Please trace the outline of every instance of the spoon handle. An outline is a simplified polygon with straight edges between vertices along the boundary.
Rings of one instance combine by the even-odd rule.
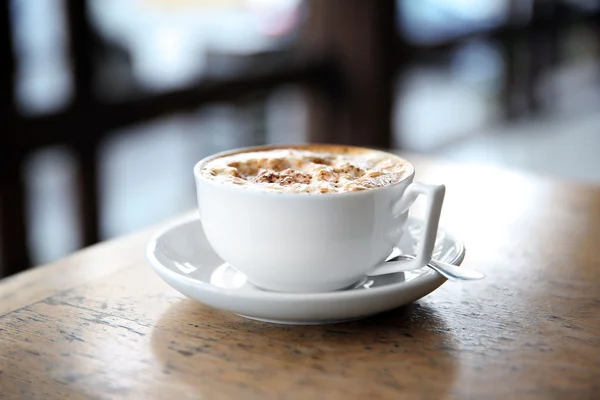
[[[432,259],[429,263],[428,266],[448,279],[453,281],[470,280],[479,280],[484,278],[486,276],[481,272],[470,269],[461,268],[451,264],[436,260]]]
[[[426,266],[434,270],[449,280],[454,281],[460,281],[479,280],[486,276],[482,273],[475,270],[462,268],[442,261],[432,259]],[[393,273],[411,271],[423,267],[414,263],[417,261],[412,256],[404,255],[398,255],[387,260],[384,264],[379,266],[366,275],[375,276]]]

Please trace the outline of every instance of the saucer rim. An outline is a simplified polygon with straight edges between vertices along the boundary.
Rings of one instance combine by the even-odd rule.
[[[159,238],[171,231],[183,225],[196,222],[202,226],[199,216],[195,214],[193,215],[179,218],[166,226],[153,235],[146,246],[145,253],[146,258],[153,270],[164,280],[164,274],[177,281],[182,281],[200,290],[207,291],[221,295],[225,295],[232,299],[271,299],[277,298],[282,301],[296,301],[300,299],[319,301],[330,299],[341,300],[359,295],[366,296],[376,296],[402,289],[409,289],[414,286],[418,286],[439,281],[438,287],[448,279],[432,269],[421,274],[417,277],[408,281],[396,282],[388,285],[362,290],[342,290],[327,292],[283,292],[267,291],[241,292],[235,289],[217,287],[207,282],[177,273],[160,262],[154,254]],[[459,267],[465,258],[466,250],[464,243],[446,229],[441,226],[437,228],[445,232],[447,240],[451,240],[458,248],[457,254],[452,261],[445,261]],[[408,217],[407,224],[421,219]]]

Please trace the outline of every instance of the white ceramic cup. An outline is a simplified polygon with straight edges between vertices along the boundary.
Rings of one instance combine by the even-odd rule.
[[[435,241],[445,190],[445,186],[413,183],[414,167],[407,161],[409,172],[403,180],[388,186],[356,192],[317,194],[272,192],[244,189],[209,179],[200,173],[202,166],[210,160],[235,153],[283,148],[306,148],[306,146],[263,146],[223,152],[201,160],[194,167],[200,218],[207,239],[218,255],[245,275],[250,282],[259,287],[269,290],[291,292],[327,292],[351,286],[383,262],[397,244],[404,232],[409,208],[419,195],[426,195],[425,226],[414,263],[415,268],[422,267],[430,261]],[[399,158],[393,154],[383,153],[390,157]]]

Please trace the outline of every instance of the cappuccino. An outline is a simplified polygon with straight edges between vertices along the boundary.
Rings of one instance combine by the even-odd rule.
[[[244,152],[222,156],[208,161],[201,168],[201,174],[208,179],[225,184],[253,190],[293,193],[335,193],[354,192],[383,187],[399,182],[412,172],[410,165],[400,158],[378,151],[342,146],[301,146],[290,148],[277,148]]]

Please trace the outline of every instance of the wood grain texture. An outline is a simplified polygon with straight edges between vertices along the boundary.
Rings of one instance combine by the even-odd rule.
[[[448,164],[417,158],[418,180],[447,183],[447,192],[442,224],[466,242],[467,256],[464,265],[486,271],[486,280],[462,284],[448,283],[415,304],[353,323],[311,327],[278,326],[249,320],[193,302],[171,289],[154,274],[144,261],[144,246],[153,230],[91,248],[59,262],[24,273],[0,285],[0,398],[51,399],[244,398],[286,398],[555,399],[597,399],[600,392],[600,268],[597,251],[600,243],[600,190],[572,183],[560,182],[482,166]]]

